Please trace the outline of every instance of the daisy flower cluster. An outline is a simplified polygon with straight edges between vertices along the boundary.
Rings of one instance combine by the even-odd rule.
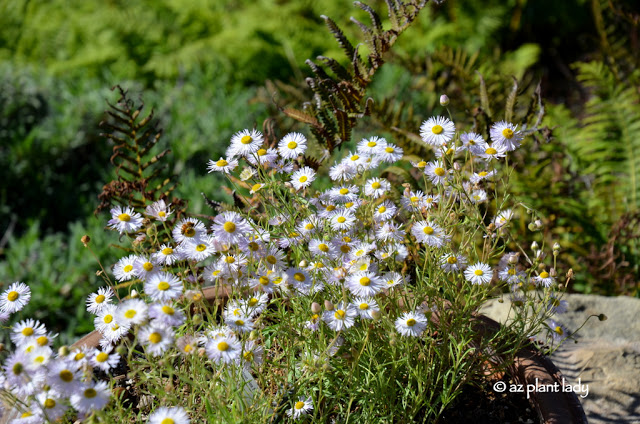
[[[95,376],[113,374],[126,358],[145,356],[151,363],[200,364],[197,372],[207,376],[216,399],[236,399],[243,408],[262,401],[266,408],[282,408],[293,421],[332,407],[318,404],[317,386],[327,372],[341,380],[338,369],[356,369],[348,361],[372,355],[400,355],[398,362],[413,361],[437,343],[451,342],[438,334],[435,318],[441,323],[461,300],[470,314],[494,293],[508,287],[514,304],[531,302],[530,292],[543,292],[548,316],[566,310],[566,303],[551,294],[557,284],[553,267],[546,267],[540,248],[525,262],[518,253],[503,253],[512,240],[510,225],[516,214],[497,193],[505,171],[499,163],[522,143],[525,135],[513,124],[499,121],[490,128],[489,143],[477,132],[459,132],[451,119],[435,117],[423,122],[419,132],[431,157],[410,162],[417,180],[403,184],[384,170],[387,166],[409,165],[400,146],[381,137],[364,138],[333,165],[318,169],[306,165],[304,157],[310,144],[302,133],[289,133],[278,141],[266,139],[260,131],[245,129],[234,134],[224,156],[208,162],[208,171],[226,175],[247,200],[248,210],[232,209],[220,211],[208,221],[191,217],[172,218],[171,205],[161,200],[146,207],[143,215],[128,207],[114,207],[107,227],[132,237],[132,249],[111,267],[114,281],[87,297],[86,310],[92,314],[100,340],[97,347],[74,348],[63,355],[55,354],[49,345],[54,337],[37,321],[27,320],[15,325],[11,337],[16,347],[3,366],[4,386],[18,397],[27,398],[27,412],[43,420],[55,420],[72,407],[80,417],[103,409],[110,400],[109,382]],[[150,423],[188,423],[191,415],[201,404],[186,409],[163,404],[147,417]],[[22,309],[31,296],[27,286],[17,282],[1,295],[0,312],[11,314]],[[332,185],[319,185],[318,174],[327,172]],[[217,293],[222,301],[207,304],[207,293]],[[263,390],[272,390],[266,401],[256,394]],[[547,326],[557,334],[562,327],[552,323]],[[239,169],[240,179],[231,176]]]

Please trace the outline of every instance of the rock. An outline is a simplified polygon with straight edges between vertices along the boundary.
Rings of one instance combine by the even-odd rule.
[[[588,393],[584,392],[579,395],[589,423],[640,423],[640,318],[640,299],[625,297],[607,297],[592,295],[571,294],[564,297],[569,303],[569,310],[564,314],[555,316],[556,321],[564,325],[572,332],[585,323],[575,336],[576,342],[568,340],[550,357],[566,377],[568,384],[574,385],[579,384],[588,386]],[[507,319],[510,307],[509,301],[505,298],[504,304],[494,300],[488,303],[481,312],[502,323]],[[590,315],[598,315],[603,313],[609,318],[605,321],[599,321],[595,316],[585,321]]]

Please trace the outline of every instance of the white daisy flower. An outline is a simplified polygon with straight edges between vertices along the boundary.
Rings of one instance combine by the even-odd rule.
[[[181,258],[198,262],[203,261],[214,254],[216,250],[210,238],[205,236],[197,240],[189,241],[181,243],[178,248],[178,253]]]
[[[149,317],[163,326],[173,327],[177,327],[183,324],[185,320],[185,315],[180,309],[176,309],[175,305],[168,301],[164,301],[166,302],[154,303],[149,306]]]
[[[549,287],[555,283],[555,278],[550,275],[548,271],[542,271],[536,276],[532,278],[532,281],[537,285],[541,285],[548,288]]]
[[[477,285],[489,283],[491,281],[493,274],[492,270],[490,266],[482,262],[478,262],[466,268],[464,275],[467,281]]]
[[[145,347],[147,352],[154,356],[160,356],[173,345],[174,337],[174,333],[172,328],[162,325],[155,320],[153,323],[141,328],[138,334],[138,338]]]
[[[444,184],[447,180],[449,176],[449,173],[442,162],[438,161],[429,162],[425,168],[424,173],[430,180],[433,184],[437,185]]]
[[[89,363],[94,367],[106,372],[117,367],[120,361],[121,357],[116,351],[110,347],[105,349],[95,349],[92,353],[89,358]]]
[[[502,211],[495,217],[493,221],[494,225],[498,228],[502,227],[506,225],[510,222],[514,215],[512,210],[511,209],[507,209],[503,211]]]
[[[78,363],[71,361],[58,358],[60,359],[54,361],[49,365],[46,379],[49,386],[53,389],[68,396],[76,393],[82,387],[81,374]]]
[[[286,256],[284,252],[276,247],[271,246],[267,248],[262,259],[262,263],[270,269],[281,269],[285,267],[285,260],[284,262]]]
[[[435,155],[437,159],[441,160],[444,158],[449,161],[453,160],[457,155],[465,150],[465,148],[461,146],[460,147],[450,146],[452,147],[447,146],[443,146],[439,149],[435,149]]]
[[[100,287],[96,293],[93,293],[87,297],[86,303],[88,312],[96,315],[107,305],[111,304],[112,297],[116,295],[110,287]]]
[[[48,346],[42,346],[31,350],[31,351],[26,353],[29,360],[29,366],[30,370],[37,370],[41,367],[46,367],[50,360],[53,354],[53,350]]]
[[[134,232],[142,227],[143,218],[138,212],[134,212],[133,208],[129,207],[122,208],[121,206],[117,206],[110,210],[112,217],[112,219],[108,221],[108,227],[118,231],[120,234]]]
[[[508,151],[513,151],[519,147],[523,137],[521,132],[517,130],[517,126],[505,121],[500,121],[492,126],[490,130],[490,137],[494,145],[498,144],[504,147]]]
[[[330,219],[330,223],[331,227],[335,230],[347,230],[351,228],[355,223],[356,219],[352,212],[342,209],[334,211],[334,212]]]
[[[455,126],[453,122],[446,118],[440,116],[427,119],[429,120],[423,122],[420,128],[420,135],[423,141],[426,143],[436,147],[440,147],[453,139],[455,132]]]
[[[224,364],[239,362],[242,350],[241,345],[235,337],[228,335],[223,335],[213,338],[207,339],[205,346],[205,351],[209,359],[217,363],[226,363]]]
[[[384,241],[392,240],[398,242],[402,242],[406,234],[406,232],[402,229],[402,225],[391,221],[383,223],[381,227],[377,228],[375,234],[376,239]]]
[[[249,369],[253,365],[259,366],[263,361],[263,356],[264,350],[262,346],[257,344],[254,340],[250,340],[245,343],[242,354],[242,359],[245,369]]]
[[[491,179],[497,172],[494,170],[490,171],[481,171],[473,174],[470,178],[471,183],[476,184],[477,184],[481,181],[487,179]]]
[[[372,319],[372,312],[380,310],[378,305],[376,301],[371,297],[357,297],[351,303],[356,309],[358,316],[364,319]]]
[[[329,174],[330,178],[334,181],[348,181],[354,179],[358,174],[358,169],[353,164],[342,161],[342,162],[334,164],[329,170]]]
[[[386,200],[379,204],[376,208],[373,216],[375,220],[379,222],[382,221],[386,221],[392,218],[395,214],[397,210],[397,206],[392,202],[388,200]]]
[[[244,218],[238,213],[229,211],[216,216],[214,219],[214,223],[211,228],[215,239],[226,244],[238,244],[247,234],[251,232],[251,227],[245,218]]]
[[[144,287],[145,292],[153,301],[166,301],[178,298],[182,293],[184,287],[182,282],[176,276],[166,272],[159,272],[155,274],[145,282]]]
[[[238,316],[233,314],[225,316],[225,324],[230,328],[237,333],[247,333],[251,332],[254,328],[254,323],[251,318],[242,315]]]
[[[0,309],[3,313],[12,314],[23,309],[25,305],[29,302],[31,295],[30,288],[25,284],[21,282],[15,282],[8,287],[2,294],[0,300]]]
[[[261,166],[264,168],[268,168],[272,166],[278,159],[278,153],[276,149],[271,148],[267,149],[261,148],[255,153],[247,157],[248,162],[255,166]]]
[[[29,369],[30,361],[25,352],[13,352],[5,359],[3,367],[7,385],[11,387],[11,391],[21,396],[28,396],[33,394],[40,389],[45,380],[45,374],[40,372],[33,372]]]
[[[517,270],[515,266],[507,266],[500,270],[498,274],[498,278],[502,281],[512,285],[524,282],[525,273],[521,271]]]
[[[179,222],[178,222],[172,231],[172,235],[176,243],[181,243],[188,240],[195,240],[201,237],[206,234],[206,228],[204,224],[200,221],[194,218],[184,218]]]
[[[371,178],[365,182],[364,189],[364,194],[373,198],[376,199],[382,196],[392,188],[390,182],[385,179],[381,178]]]
[[[358,197],[359,190],[357,186],[353,185],[342,185],[344,186],[332,188],[329,193],[332,202],[342,203],[351,202],[355,201]]]
[[[567,327],[561,324],[554,320],[550,319],[546,322],[552,339],[555,343],[559,343],[563,341],[570,335]]]
[[[190,424],[190,419],[188,415],[185,410],[181,407],[159,407],[150,415],[148,420],[148,424]]]
[[[506,157],[507,150],[504,146],[495,144],[491,146],[485,142],[469,147],[472,154],[481,158],[488,162],[492,160]]]
[[[134,269],[134,264],[138,257],[135,255],[130,255],[120,259],[114,266],[113,272],[115,276],[118,281],[127,281],[137,277]]]
[[[153,253],[152,257],[156,262],[160,264],[169,266],[173,264],[179,260],[179,256],[177,251],[171,245],[167,244],[162,244],[157,252]]]
[[[36,338],[46,335],[47,331],[45,325],[36,320],[31,319],[27,319],[14,324],[11,332],[10,339],[17,347],[29,343],[36,343]]]
[[[117,316],[116,320],[120,323],[130,326],[139,325],[145,322],[147,318],[148,306],[142,299],[128,299],[119,304],[117,308]]]
[[[406,336],[417,337],[421,336],[427,327],[427,319],[424,314],[416,312],[407,312],[395,320],[395,325],[396,329],[402,336]]]
[[[484,138],[479,134],[472,132],[468,132],[470,133],[464,133],[460,135],[460,139],[463,144],[463,147],[469,149],[477,144],[480,144],[485,142]]]
[[[198,342],[197,338],[192,335],[187,334],[181,337],[176,340],[176,346],[180,352],[184,355],[189,355],[193,354],[196,350]]]
[[[449,254],[444,254],[440,259],[441,268],[446,272],[456,272],[462,270],[466,267],[467,262],[465,257],[461,255]]]
[[[356,153],[349,152],[347,156],[346,157],[342,159],[342,162],[356,169],[361,166],[364,166],[366,159],[367,155],[362,154],[358,152]]]
[[[301,396],[292,408],[288,409],[286,412],[288,416],[292,417],[292,419],[296,420],[308,414],[312,410],[314,409],[312,400],[310,396],[306,398]]]
[[[325,257],[332,258],[337,254],[337,249],[332,243],[317,239],[312,239],[309,243],[309,251],[315,256]]]
[[[382,290],[385,286],[385,285],[381,278],[374,273],[366,271],[368,272],[358,272],[348,277],[346,282],[346,286],[354,296],[363,297],[369,297],[374,296]]]
[[[397,272],[388,272],[382,276],[382,280],[384,283],[385,288],[389,288],[404,284],[404,280],[401,274]]]
[[[43,414],[49,422],[54,422],[63,416],[68,408],[63,399],[54,395],[54,391],[50,390],[46,392],[41,392],[36,395],[35,399]]]
[[[409,211],[413,211],[416,209],[421,209],[424,205],[424,200],[425,196],[423,192],[419,190],[415,192],[407,190],[403,194],[400,200],[401,204],[405,209]]]
[[[486,191],[481,189],[477,189],[479,190],[473,190],[469,196],[470,199],[472,203],[477,204],[487,201],[488,197]]]
[[[411,230],[411,232],[419,243],[422,243],[436,248],[444,246],[450,240],[449,236],[445,234],[444,230],[436,224],[430,221],[419,221],[414,224]]]
[[[88,381],[83,384],[83,387],[70,397],[70,402],[72,407],[82,414],[87,415],[95,411],[103,410],[110,401],[111,394],[107,382],[103,381]]]
[[[284,158],[273,164],[273,167],[277,173],[282,174],[289,174],[293,172],[294,166],[293,162],[285,160]]]
[[[294,159],[303,154],[306,150],[307,146],[307,142],[306,137],[302,134],[296,132],[292,132],[284,136],[281,140],[278,145],[278,154],[285,159]]]
[[[358,143],[357,148],[358,152],[364,155],[370,156],[376,154],[378,150],[387,146],[387,141],[383,138],[375,136],[368,139],[363,139]]]
[[[138,256],[134,262],[134,272],[140,279],[144,281],[160,271],[160,267],[156,260],[151,257],[145,256]]]
[[[552,313],[562,314],[568,312],[568,301],[559,298],[557,294],[551,293],[547,305],[547,309]]]
[[[354,325],[357,314],[357,309],[352,305],[341,302],[334,306],[333,310],[324,312],[322,318],[333,331],[340,331],[349,328]]]
[[[160,221],[165,222],[169,216],[173,213],[170,207],[171,204],[167,205],[164,200],[160,199],[145,208],[145,214],[154,218]]]
[[[262,133],[258,131],[245,129],[236,133],[232,137],[230,146],[227,150],[227,156],[231,158],[238,156],[247,157],[257,152],[262,145],[264,140]]]
[[[312,168],[308,167],[304,167],[293,173],[291,179],[291,183],[295,190],[299,190],[307,187],[311,185],[311,184],[315,179],[316,172]]]
[[[393,163],[403,158],[403,149],[393,144],[389,143],[384,147],[380,147],[376,152],[376,156],[380,158],[384,162]]]

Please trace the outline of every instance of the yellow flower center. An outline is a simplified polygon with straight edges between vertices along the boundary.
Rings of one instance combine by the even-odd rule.
[[[378,209],[378,213],[382,214],[382,213],[386,212],[387,209],[386,206],[382,206]]]
[[[341,252],[346,254],[347,253],[351,250],[350,246],[349,246],[345,244],[340,247]]]
[[[294,141],[292,141],[287,144],[287,146],[288,148],[293,150],[293,149],[297,148],[298,144]]]
[[[137,311],[132,309],[128,310],[127,310],[124,315],[127,319],[130,319],[134,318],[137,313]]]
[[[161,342],[162,340],[162,336],[161,334],[157,332],[154,332],[149,335],[148,339],[152,344],[156,344]]]
[[[220,167],[224,167],[228,165],[228,162],[226,160],[222,159],[221,159],[216,162],[216,166]]]
[[[150,262],[145,262],[143,265],[144,270],[148,272],[152,271],[154,268],[153,264]]]
[[[359,282],[362,286],[369,286],[371,282],[370,278],[366,277],[362,277]]]
[[[68,383],[72,381],[73,381],[74,376],[72,372],[70,370],[64,369],[66,370],[62,370],[59,374],[60,379],[65,382]]]
[[[330,212],[336,209],[337,208],[333,205],[329,205],[325,208],[327,209],[325,210]]]
[[[390,147],[386,147],[385,150],[385,152],[389,153],[393,153],[394,152],[394,148]]]
[[[434,233],[434,229],[432,227],[428,226],[426,226],[425,228],[424,226],[423,232],[428,235],[430,235]]]
[[[381,185],[380,183],[376,181],[377,182],[372,183],[371,187],[374,189],[378,189],[382,186]]]
[[[12,371],[14,375],[20,375],[23,371],[24,367],[22,363],[15,363],[13,367],[12,366]]]
[[[230,255],[225,257],[225,262],[228,264],[232,264],[236,262],[236,259],[232,256]]]
[[[248,305],[248,306],[253,307],[260,302],[259,301],[257,298],[253,297],[249,300]]]
[[[246,323],[242,320],[237,320],[236,319],[235,324],[239,326],[242,326]]]
[[[26,327],[21,331],[22,335],[26,336],[27,337],[31,336],[35,333],[34,332],[33,328],[29,327]]]
[[[189,353],[193,350],[193,346],[189,344],[188,344],[184,346],[183,350],[185,353]]]
[[[158,214],[159,217],[164,218],[166,216],[166,212],[164,211],[159,211]]]
[[[481,177],[486,177],[488,174],[488,172],[484,171],[480,172],[477,174]]]
[[[258,183],[254,185],[253,185],[251,190],[255,193],[255,192],[259,191],[259,190],[262,186],[262,184]]]
[[[507,139],[511,139],[514,135],[514,131],[509,128],[506,128],[502,131],[502,135]]]
[[[229,344],[223,341],[223,342],[218,343],[217,347],[218,349],[218,350],[223,352],[228,350],[230,346],[229,345]]]
[[[251,136],[247,135],[246,135],[241,138],[241,143],[246,145],[251,143],[253,140]]]
[[[44,346],[48,344],[49,340],[48,337],[44,336],[41,336],[36,339],[36,343],[40,346]]]
[[[266,258],[266,260],[269,264],[273,265],[277,263],[277,259],[276,257],[272,255],[268,255]]]
[[[299,410],[303,408],[305,404],[304,402],[300,401],[298,401],[295,405],[295,409]]]
[[[162,249],[162,254],[167,255],[167,256],[172,254],[173,253],[173,249],[169,247],[165,247],[167,248]]]
[[[417,163],[417,167],[420,168],[424,168],[427,164],[427,162],[425,161],[421,161]]]
[[[196,232],[194,228],[190,227],[184,231],[184,235],[187,237],[191,238],[195,236]]]
[[[304,175],[299,178],[299,182],[303,183],[307,181],[308,179],[308,177]]]
[[[361,303],[359,306],[360,311],[361,310],[365,310],[369,309],[369,304],[365,303]]]
[[[236,224],[230,221],[227,221],[223,226],[224,231],[231,233],[235,232],[236,228]]]
[[[119,220],[125,222],[129,222],[131,218],[131,216],[125,213],[123,213],[118,216],[118,218]]]
[[[477,276],[481,276],[485,273],[482,270],[478,269],[474,271],[474,274]]]
[[[329,246],[326,244],[323,243],[318,245],[318,249],[323,252],[325,252],[325,253],[329,251]]]
[[[293,276],[296,281],[300,282],[304,282],[306,279],[306,277],[301,273],[295,273],[294,276]]]
[[[43,405],[45,409],[51,409],[55,407],[56,405],[56,404],[55,400],[48,398],[44,401]]]
[[[507,271],[509,275],[516,275],[516,271],[513,267],[512,269],[510,269]]]
[[[334,314],[335,319],[344,320],[346,316],[346,312],[343,310],[337,310]]]
[[[126,265],[123,269],[124,272],[127,273],[131,272],[133,270],[133,266],[129,264],[130,265]]]
[[[267,150],[263,149],[259,149],[257,152],[258,156],[263,156],[267,154]]]
[[[99,304],[103,303],[106,299],[107,298],[103,295],[101,294],[97,296],[96,295],[95,301],[98,305]]]
[[[83,352],[79,352],[74,356],[74,360],[76,361],[80,361],[80,360],[84,359],[85,355]]]
[[[158,284],[157,289],[161,291],[165,291],[169,289],[170,287],[169,283],[165,281],[162,281]]]
[[[437,135],[442,133],[443,131],[444,130],[442,126],[438,125],[434,125],[432,128],[432,133]]]
[[[411,318],[406,321],[406,325],[410,327],[414,326],[417,322],[415,319]]]
[[[367,143],[367,146],[371,148],[375,147],[376,145],[377,147],[377,142],[371,141]]]
[[[411,204],[412,203],[416,203],[419,199],[419,197],[417,196],[414,196],[410,197]]]
[[[100,352],[96,357],[96,361],[100,363],[102,363],[106,362],[109,358],[109,354],[108,354],[104,352]]]
[[[268,285],[270,281],[266,276],[261,276],[259,279],[259,283],[262,285]]]
[[[346,218],[342,216],[341,216],[337,218],[337,222],[340,223],[344,223],[346,220]]]
[[[89,388],[84,391],[84,397],[90,399],[91,399],[97,396],[97,394],[96,390],[92,388]]]
[[[196,247],[196,249],[198,252],[202,252],[206,250],[206,245],[202,244],[198,244]]]
[[[175,424],[175,421],[171,418],[166,418],[162,420],[160,424]]]
[[[489,147],[490,148],[486,149],[485,153],[488,155],[493,155],[497,153],[497,150],[495,148]]]
[[[8,300],[12,302],[16,301],[19,297],[19,293],[16,291],[12,291],[8,293],[7,298]]]
[[[112,322],[113,320],[113,319],[112,315],[105,315],[105,317],[103,319],[104,323],[108,324]]]
[[[353,155],[350,159],[353,161],[357,161],[360,157],[359,155]]]
[[[447,258],[447,262],[450,264],[456,264],[458,262],[457,257],[453,256],[451,256]]]
[[[562,335],[564,334],[564,331],[561,326],[556,326],[554,330],[557,334]]]
[[[549,277],[549,273],[545,271],[544,270],[541,274],[540,272],[540,277],[544,279],[548,278]]]
[[[161,308],[162,310],[162,312],[168,315],[173,315],[175,311],[171,306],[165,305]]]
[[[445,175],[445,169],[441,167],[436,167],[434,170],[434,172],[436,175],[441,177]]]
[[[345,195],[349,193],[349,189],[345,188],[341,188],[339,191],[339,192],[341,195]]]

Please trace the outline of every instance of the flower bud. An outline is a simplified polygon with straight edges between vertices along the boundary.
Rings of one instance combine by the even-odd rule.
[[[557,272],[556,272],[555,268],[550,268],[549,273],[549,274],[551,277],[555,277],[557,276]]]
[[[83,237],[82,235],[81,241],[85,247],[87,247],[91,239],[90,238],[88,235],[84,235]]]
[[[373,320],[377,321],[381,319],[382,316],[381,311],[377,310],[372,310],[371,312],[371,316]]]
[[[455,171],[460,171],[462,167],[461,167],[460,163],[456,162],[454,162],[453,167]]]
[[[60,357],[65,357],[69,355],[70,351],[69,347],[67,346],[62,346],[58,349],[58,353]]]
[[[516,253],[509,255],[508,262],[509,264],[514,265],[518,263],[519,259],[519,253]]]
[[[541,250],[537,250],[536,252],[535,250],[535,256],[537,260],[541,261],[545,258],[546,254]]]
[[[319,314],[321,311],[322,310],[320,304],[316,303],[318,302],[313,302],[311,306],[311,310],[313,314]]]
[[[332,302],[328,300],[325,300],[324,302],[324,306],[327,311],[332,311],[334,310],[334,306]]]
[[[249,340],[254,341],[258,338],[259,334],[258,331],[254,330],[252,330],[249,335]]]
[[[193,325],[197,326],[203,323],[203,318],[201,314],[195,314],[194,316],[193,314],[192,321]]]
[[[157,233],[157,229],[155,226],[151,226],[147,228],[146,233],[146,234],[148,237],[152,237],[156,235]]]
[[[603,314],[599,314],[598,317],[599,321],[606,321],[608,319],[607,315],[606,315],[602,313]]]
[[[539,248],[539,246],[537,242],[535,240],[531,245],[531,250],[534,251],[538,250]]]
[[[534,223],[529,223],[528,225],[528,229],[533,232],[534,230],[535,232],[537,228],[536,227]]]
[[[308,261],[304,260],[303,260],[299,262],[299,267],[304,268],[308,266]]]
[[[120,344],[122,345],[117,346],[116,351],[120,356],[124,356],[127,355],[128,351],[128,350],[125,345]]]
[[[538,219],[534,221],[534,223],[537,229],[541,230],[544,226],[543,222],[539,219]]]
[[[135,298],[139,297],[139,293],[136,291],[138,290],[132,289],[130,294],[130,298]]]
[[[440,103],[442,106],[446,106],[449,105],[450,101],[450,100],[446,94],[444,94],[440,96]]]

